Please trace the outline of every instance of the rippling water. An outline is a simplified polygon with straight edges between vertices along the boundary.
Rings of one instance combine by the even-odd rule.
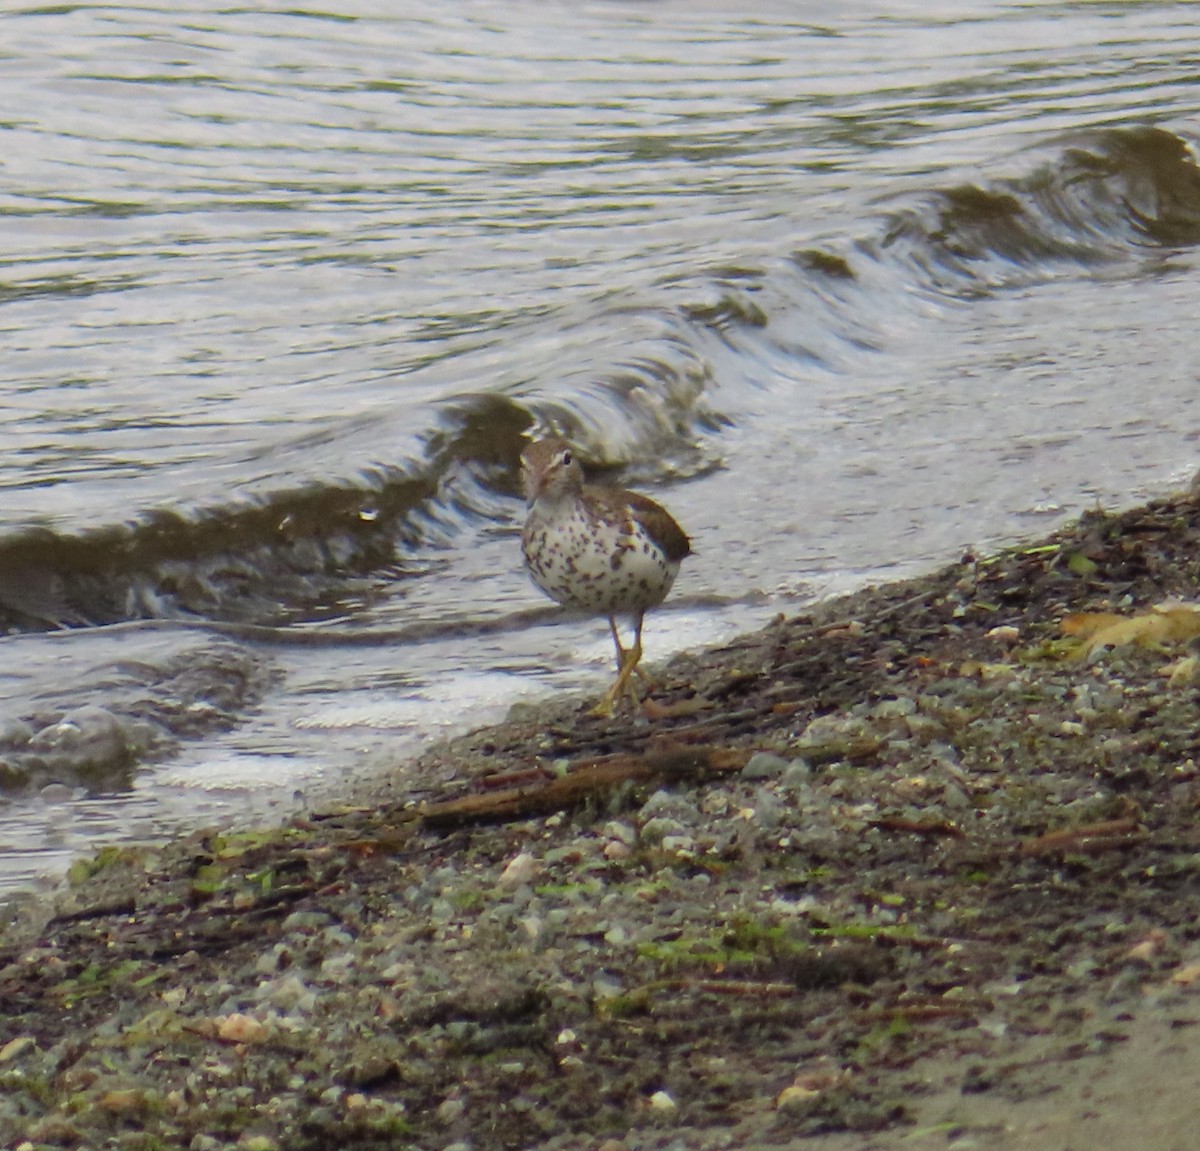
[[[661,497],[695,538],[698,553],[646,630],[649,658],[720,637],[812,598],[950,558],[960,549],[1033,532],[1087,505],[1146,496],[1192,472],[1200,418],[1193,358],[1200,178],[1193,158],[1200,24],[1188,4],[1004,4],[756,5],[752,16],[727,4],[415,5],[392,1],[270,11],[214,5],[9,8],[0,58],[5,180],[0,185],[0,404],[0,788],[0,887],[17,885],[98,841],[235,818],[259,819],[401,761],[432,732],[497,716],[517,697],[598,684],[610,658],[604,622],[548,623],[518,561],[515,457],[530,430],[552,426],[571,434],[598,468]]]

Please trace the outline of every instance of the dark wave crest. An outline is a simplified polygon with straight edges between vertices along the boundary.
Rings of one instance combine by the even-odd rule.
[[[1067,265],[1088,268],[1200,242],[1200,171],[1186,141],[1158,127],[1094,131],[1080,136],[1029,175],[986,185],[968,184],[934,192],[917,205],[898,211],[872,253],[882,259],[906,259],[916,270],[918,278],[937,289],[967,296],[1054,274]]]
[[[847,349],[870,349],[879,342],[880,291],[892,295],[895,308],[914,288],[966,300],[1021,284],[1130,264],[1131,274],[1145,261],[1200,242],[1200,173],[1187,141],[1159,127],[1088,131],[1051,146],[1045,159],[1021,176],[931,190],[892,206],[876,234],[805,247],[767,267],[728,267],[699,272],[684,283],[662,285],[670,304],[635,317],[645,337],[629,343],[626,355],[562,392],[471,392],[444,402],[423,438],[424,457],[402,467],[363,463],[357,481],[307,487],[192,514],[153,508],[131,520],[70,536],[39,528],[0,539],[0,628],[33,631],[159,618],[281,626],[346,618],[399,582],[438,570],[437,548],[482,526],[509,525],[519,517],[517,459],[530,428],[551,426],[582,441],[600,465],[649,475],[650,462],[682,476],[712,466],[695,445],[730,421],[715,401],[732,356],[757,343],[781,346],[799,362],[829,363]],[[612,348],[634,321],[615,308],[594,320]]]

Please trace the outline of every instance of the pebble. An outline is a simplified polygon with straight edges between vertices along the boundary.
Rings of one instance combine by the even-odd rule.
[[[270,1031],[265,1024],[249,1015],[235,1013],[215,1020],[217,1037],[227,1042],[246,1044],[264,1043]]]
[[[292,912],[284,918],[280,926],[281,931],[285,933],[296,932],[314,932],[329,925],[333,921],[333,917],[326,912],[310,910]]]
[[[800,1116],[809,1112],[820,1097],[821,1093],[805,1086],[790,1085],[779,1092],[776,1098],[775,1103],[777,1109],[792,1117]]]
[[[667,817],[679,819],[694,817],[695,812],[695,803],[694,798],[669,791],[661,788],[651,795],[642,807],[641,814],[644,818]]]
[[[624,994],[624,987],[618,982],[603,975],[599,975],[591,981],[591,987],[594,998],[599,1001],[615,999]]]
[[[813,770],[811,765],[806,759],[798,758],[790,761],[789,766],[779,780],[779,788],[786,792],[793,792],[810,789],[813,784]]]
[[[543,921],[538,915],[528,915],[517,921],[529,940],[535,940],[541,935],[543,928]]]
[[[532,882],[540,872],[541,866],[535,856],[527,852],[522,852],[513,858],[504,868],[499,878],[499,885],[509,891]]]
[[[785,811],[777,797],[772,791],[765,788],[759,788],[754,796],[755,820],[762,828],[773,828],[778,826],[784,817]]]
[[[263,1134],[244,1134],[238,1139],[237,1146],[244,1151],[276,1151],[279,1145],[275,1139]]]
[[[661,846],[664,851],[678,855],[691,853],[694,849],[695,841],[692,836],[685,834],[679,835],[665,835],[661,841]]]
[[[676,819],[664,817],[650,818],[641,828],[641,839],[648,844],[662,844],[667,837],[679,837],[686,834],[687,827]]]
[[[280,1010],[304,1014],[309,1013],[315,1009],[317,1000],[316,992],[294,973],[281,978],[262,984],[259,989],[259,997]]]
[[[676,1102],[668,1092],[660,1089],[650,1095],[647,1102],[651,1111],[662,1117],[672,1116],[677,1112],[678,1106]]]
[[[323,960],[320,966],[320,973],[323,979],[336,983],[344,982],[348,976],[352,975],[357,965],[356,955],[352,952],[346,951]]]
[[[631,825],[621,821],[611,820],[604,825],[601,834],[608,838],[630,846],[636,843],[637,837],[637,830]]]
[[[0,1064],[9,1063],[19,1058],[28,1051],[36,1047],[36,1040],[31,1036],[25,1035],[14,1038],[5,1044],[0,1050]]]
[[[911,716],[916,711],[916,704],[914,700],[908,697],[899,697],[881,701],[873,709],[874,714],[880,718],[897,718]]]
[[[787,771],[792,761],[775,754],[766,752],[756,752],[748,761],[740,773],[742,778],[753,781],[757,781],[777,778]]]

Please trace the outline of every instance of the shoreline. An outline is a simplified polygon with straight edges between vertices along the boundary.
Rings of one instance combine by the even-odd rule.
[[[975,1146],[1056,1148],[1114,1131],[1146,1103],[1151,1062],[1156,1125],[1136,1127],[1140,1147],[1169,1151],[1188,1128],[1197,1059],[1187,1038],[1200,1019],[1200,945],[1193,924],[1200,845],[1200,775],[1189,629],[1128,631],[1112,648],[1062,632],[1068,613],[1150,618],[1154,604],[1199,598],[1200,506],[1189,492],[1114,514],[1092,513],[1039,541],[833,600],[715,649],[679,655],[659,670],[652,718],[597,720],[579,698],[516,706],[505,723],[454,738],[418,757],[403,777],[369,783],[356,804],[258,831],[192,834],[165,845],[104,849],[55,894],[15,906],[0,939],[0,994],[8,1008],[0,1048],[0,1139],[16,1145],[294,1149],[329,1146],[484,1149],[796,1146],[820,1149],[945,1146],[960,1135]]]

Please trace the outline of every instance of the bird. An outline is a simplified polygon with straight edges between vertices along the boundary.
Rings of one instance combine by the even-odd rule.
[[[552,436],[529,443],[521,457],[522,486],[529,507],[522,534],[523,558],[534,583],[553,600],[571,609],[607,617],[616,650],[617,678],[595,709],[597,715],[609,716],[626,690],[638,701],[629,679],[636,672],[645,682],[646,676],[639,666],[643,654],[641,639],[645,612],[663,602],[674,583],[682,561],[693,553],[688,535],[662,506],[643,494],[587,482],[575,449],[563,438]],[[630,617],[633,622],[632,646],[623,646],[616,617]]]

